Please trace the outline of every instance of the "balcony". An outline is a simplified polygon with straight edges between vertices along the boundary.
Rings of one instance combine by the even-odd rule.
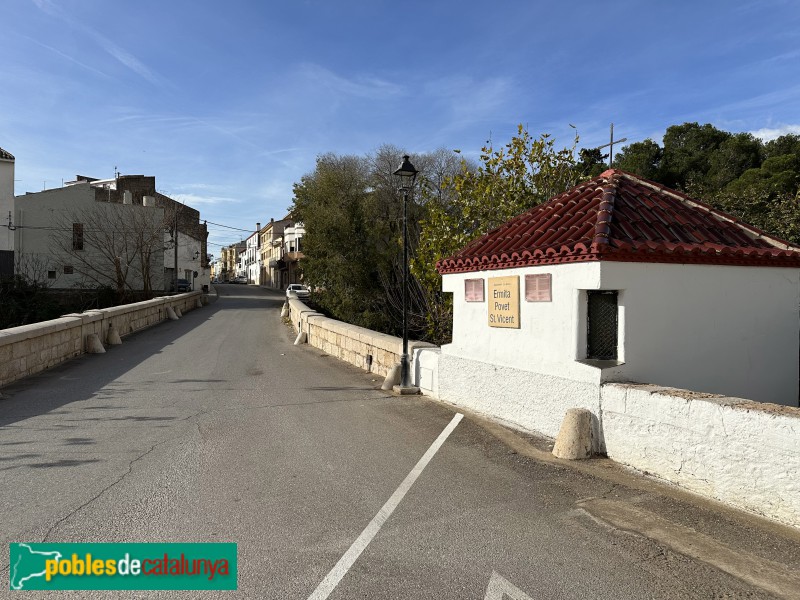
[[[293,251],[295,252],[287,252],[285,255],[285,260],[290,261],[297,261],[303,258],[304,258],[304,254],[302,252],[298,251]]]

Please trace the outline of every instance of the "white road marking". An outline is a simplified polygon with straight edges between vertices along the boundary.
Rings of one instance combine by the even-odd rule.
[[[512,600],[532,600],[532,598],[493,570],[485,595],[484,600],[504,600],[504,596],[508,596]]]
[[[357,559],[383,526],[427,465],[464,416],[458,412],[448,425],[433,443],[389,499],[337,563],[309,597],[309,600],[325,600],[335,588]]]

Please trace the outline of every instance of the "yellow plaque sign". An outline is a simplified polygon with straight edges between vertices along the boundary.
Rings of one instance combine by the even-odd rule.
[[[519,287],[519,276],[514,276],[488,278],[488,323],[490,327],[509,328],[520,328]]]

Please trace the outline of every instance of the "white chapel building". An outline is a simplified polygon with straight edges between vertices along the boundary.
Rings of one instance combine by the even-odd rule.
[[[555,436],[566,407],[583,407],[599,414],[600,384],[613,381],[648,383],[798,407],[798,372],[800,321],[800,249],[676,191],[619,170],[610,170],[512,219],[438,264],[445,292],[453,292],[453,342],[442,347],[439,362],[439,397],[493,412],[511,422]]]

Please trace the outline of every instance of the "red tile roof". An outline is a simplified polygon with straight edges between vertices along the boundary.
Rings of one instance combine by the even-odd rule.
[[[510,220],[500,227],[473,241],[456,254],[437,263],[437,269],[441,274],[552,264],[607,260],[612,261],[761,266],[800,267],[800,248],[765,233],[703,203],[692,199],[681,193],[623,171],[611,169]]]

